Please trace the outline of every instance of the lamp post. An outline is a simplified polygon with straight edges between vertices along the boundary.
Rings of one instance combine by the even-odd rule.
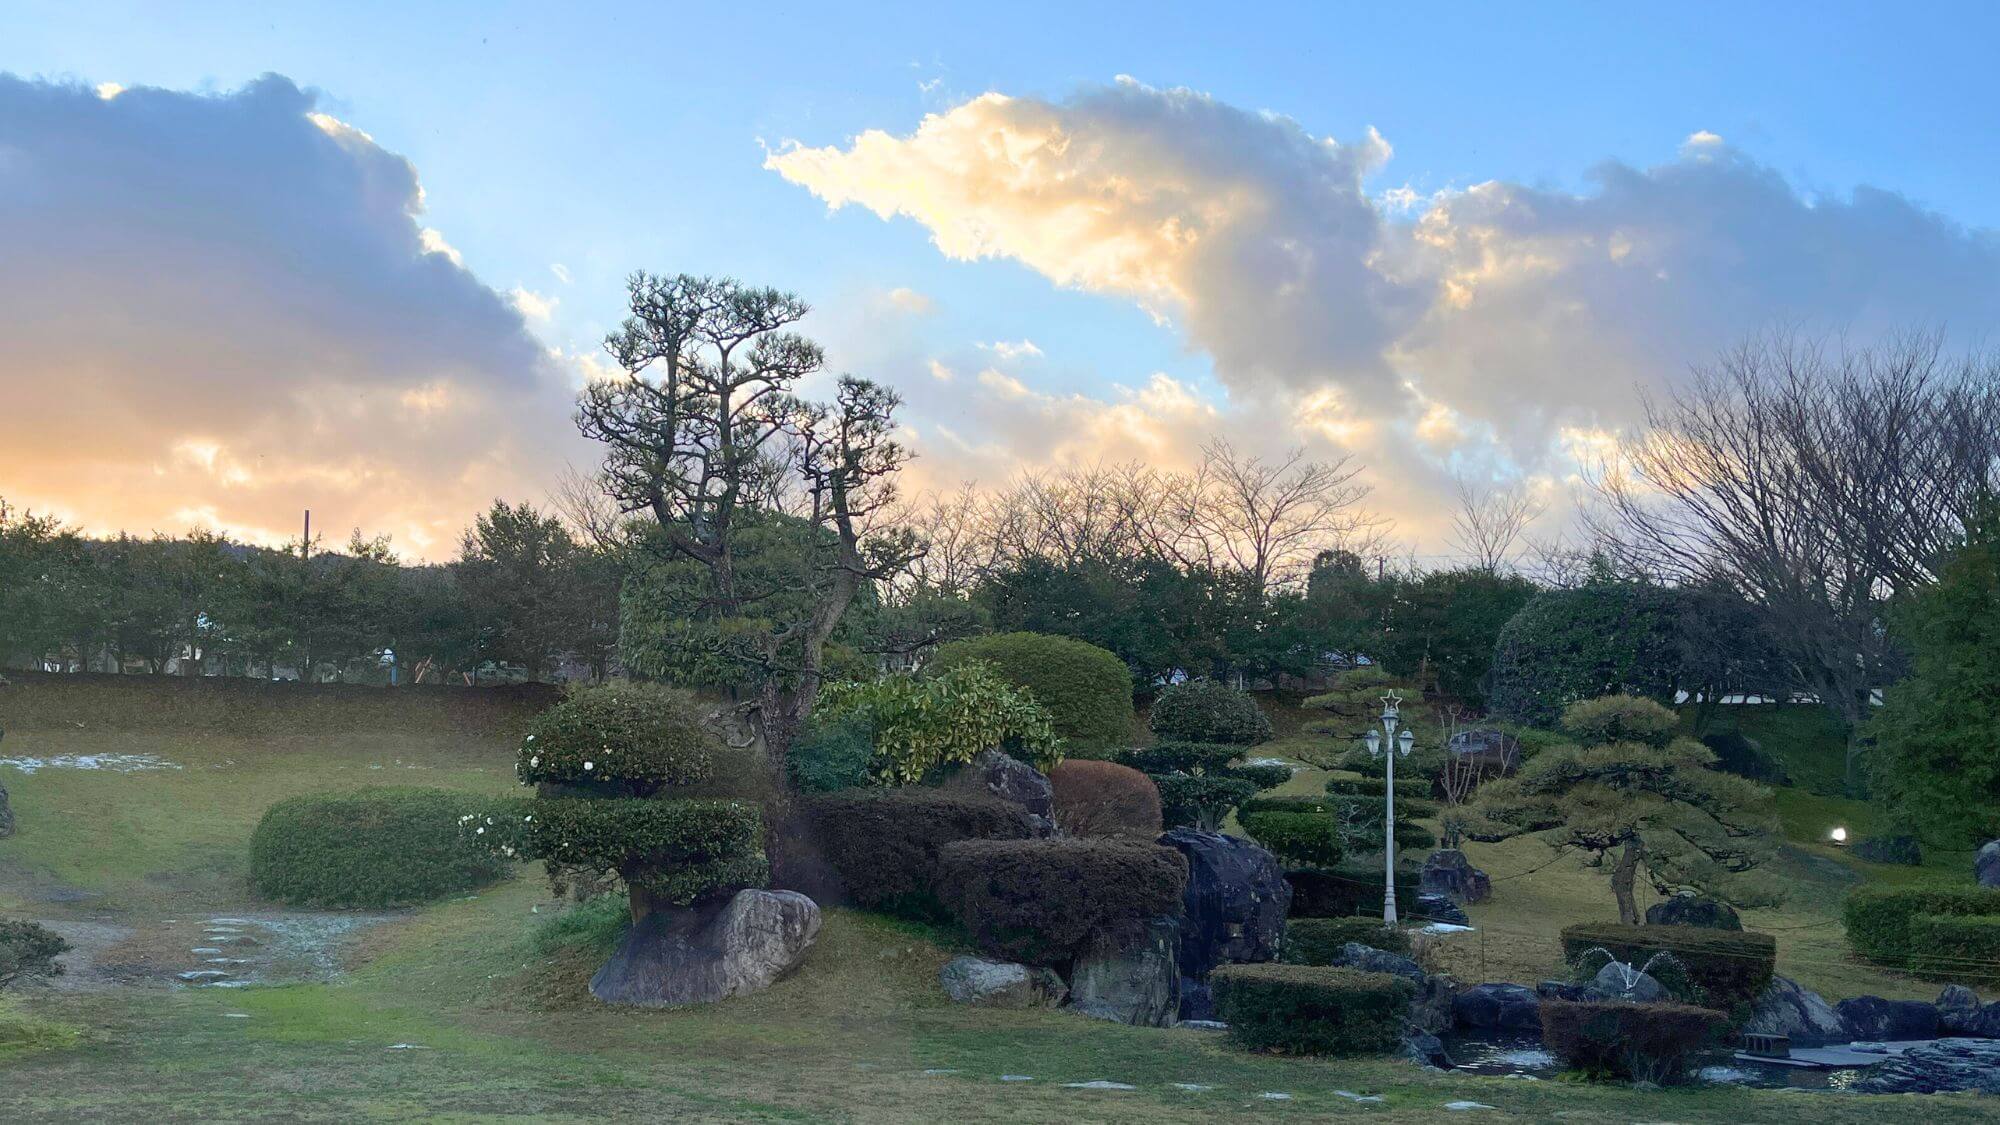
[[[1413,748],[1414,734],[1409,728],[1402,728],[1399,734],[1401,697],[1392,690],[1382,697],[1381,731],[1371,729],[1364,735],[1364,742],[1372,759],[1387,753],[1387,767],[1385,791],[1385,892],[1383,916],[1385,926],[1394,926],[1397,921],[1395,882],[1394,804],[1395,762],[1399,756],[1407,756]]]

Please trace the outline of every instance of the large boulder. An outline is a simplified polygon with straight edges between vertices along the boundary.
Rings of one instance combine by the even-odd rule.
[[[1474,904],[1488,900],[1491,894],[1491,880],[1485,872],[1473,866],[1463,852],[1457,849],[1440,849],[1431,853],[1423,864],[1420,887],[1423,892],[1441,894],[1460,904]]]
[[[1040,836],[1054,834],[1053,790],[1049,778],[1034,767],[1000,751],[990,749],[980,753],[945,783],[945,787],[993,797],[1021,807],[1030,815]]]
[[[1624,962],[1610,961],[1601,968],[1587,988],[1595,998],[1643,1003],[1649,1003],[1669,999],[1665,989],[1655,977]]]
[[[1975,991],[1963,985],[1950,985],[1942,991],[1935,1005],[1938,1010],[1939,1030],[1941,1035],[2000,1039],[2000,1001],[1981,1005]]]
[[[1416,979],[1416,991],[1410,1005],[1408,1021],[1412,1030],[1433,1033],[1451,1030],[1454,1023],[1453,1005],[1459,990],[1458,982],[1446,973],[1435,973]]]
[[[1949,1093],[1973,1091],[2000,1096],[2000,1041],[1963,1038],[1948,1038],[1913,1048],[1878,1065],[1854,1087],[1861,1093]]]
[[[1889,1000],[1872,996],[1844,999],[1835,1005],[1851,1039],[1867,1041],[1901,1041],[1931,1039],[1937,1036],[1939,1029],[1939,1011],[1934,1005],[1922,1001]]]
[[[1437,1036],[1420,1030],[1412,1030],[1404,1036],[1402,1051],[1403,1057],[1416,1065],[1429,1069],[1449,1069],[1454,1065]]]
[[[760,991],[799,965],[822,926],[819,907],[809,898],[794,891],[742,890],[722,904],[654,911],[632,927],[616,952],[590,981],[591,994],[606,1003],[647,1007],[663,1007],[699,1004]]]
[[[1981,887],[2000,889],[2000,838],[1984,844],[1976,854],[1974,862],[1974,874],[1976,883]]]
[[[1172,1027],[1180,1010],[1179,921],[1173,918],[1158,918],[1125,932],[1105,931],[1092,936],[1074,963],[1070,982],[1071,1008],[1080,1014],[1135,1026]]]
[[[1742,1028],[1743,1032],[1786,1036],[1797,1046],[1818,1046],[1845,1041],[1849,1038],[1846,1025],[1834,1007],[1818,994],[1785,977],[1775,975],[1754,1003],[1751,1017]]]
[[[1069,992],[1060,977],[1051,969],[1030,967],[1016,963],[992,961],[970,956],[961,956],[947,963],[940,972],[940,981],[948,997],[955,1002],[978,1006],[1019,1009],[1058,1006]]]
[[[1539,997],[1535,991],[1519,984],[1503,983],[1483,983],[1461,991],[1454,999],[1452,1011],[1456,1026],[1466,1029],[1518,1031],[1540,1031]]]
[[[1270,851],[1241,838],[1189,828],[1176,828],[1161,835],[1157,842],[1180,851],[1188,860],[1189,870],[1178,954],[1182,1019],[1199,1020],[1213,1018],[1213,1008],[1206,982],[1209,972],[1221,963],[1271,961],[1277,958],[1293,893],[1280,865]]]
[[[1719,901],[1689,894],[1677,894],[1651,906],[1645,912],[1645,923],[1649,925],[1671,925],[1734,931],[1742,931],[1740,917],[1732,907]]]

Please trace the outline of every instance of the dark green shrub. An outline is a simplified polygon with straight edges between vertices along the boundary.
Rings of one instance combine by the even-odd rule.
[[[1721,731],[1702,736],[1701,741],[1716,757],[1715,768],[1764,784],[1784,786],[1792,783],[1789,774],[1776,758],[1763,750],[1757,742],[1738,731]]]
[[[1673,588],[1601,581],[1573,589],[1544,591],[1533,598],[1501,629],[1496,642],[1486,702],[1494,716],[1534,726],[1552,726],[1566,705],[1578,700],[1623,693],[1670,701],[1684,674],[1681,635],[1683,597]]]
[[[1331,869],[1288,869],[1284,874],[1294,893],[1288,916],[1292,918],[1344,918],[1371,916],[1379,920],[1383,910],[1385,874],[1381,862],[1358,861],[1349,859]],[[1397,909],[1400,918],[1417,918],[1417,901],[1421,880],[1421,869],[1415,864],[1399,862],[1397,870]]]
[[[1247,1048],[1302,1055],[1356,1055],[1385,1053],[1398,1048],[1415,986],[1398,975],[1292,964],[1263,963],[1222,965],[1211,976],[1218,1018],[1228,1023],[1231,1039]]]
[[[1849,945],[1863,957],[1883,965],[1904,966],[1920,950],[1911,931],[1911,924],[1918,916],[2000,916],[2000,890],[1968,887],[1860,888],[1850,892],[1843,906],[1843,918]]]
[[[1412,952],[1412,942],[1405,931],[1385,927],[1378,913],[1376,917],[1294,918],[1285,927],[1281,957],[1287,963],[1306,965],[1329,965],[1338,957],[1347,943],[1355,942],[1377,949],[1405,956]]]
[[[338,793],[300,795],[278,802],[265,812],[250,840],[250,877],[258,892],[268,898],[295,905],[344,908],[377,908],[425,902],[478,887],[498,879],[507,868],[506,857],[460,828],[469,808],[484,808],[483,802],[462,793],[426,788],[375,788]]]
[[[1135,726],[1130,669],[1116,654],[1077,639],[1026,632],[1016,632],[968,638],[941,646],[929,659],[925,671],[943,671],[973,661],[985,662],[1005,680],[1024,689],[1047,710],[1056,735],[1074,749],[1085,750],[1130,746]]]
[[[1324,812],[1278,808],[1250,811],[1247,806],[1239,814],[1238,818],[1244,829],[1255,841],[1273,853],[1284,866],[1292,868],[1326,868],[1338,864],[1343,855],[1343,846],[1337,826],[1332,818]]]
[[[502,849],[585,870],[617,870],[630,888],[674,905],[686,905],[706,896],[763,885],[769,873],[762,849],[762,814],[757,805],[741,800],[689,798],[670,800],[638,799],[546,798],[511,802],[470,823]]]
[[[936,917],[939,907],[933,893],[939,855],[945,846],[966,840],[1027,839],[1035,829],[1022,807],[990,798],[917,787],[899,789],[848,790],[803,798],[800,803],[822,855],[838,875],[846,895],[858,905],[924,917]]]
[[[1224,767],[1223,775],[1247,781],[1260,790],[1273,789],[1290,781],[1293,775],[1292,767],[1281,763],[1271,763],[1258,765],[1237,765]]]
[[[685,785],[706,780],[713,770],[713,754],[722,745],[708,729],[700,703],[684,692],[654,684],[625,681],[611,681],[575,691],[533,718],[517,755],[517,773],[524,784],[599,785],[610,775],[632,796],[649,796],[663,787]]]
[[[1909,963],[1913,971],[1953,979],[1976,977],[1984,981],[2000,981],[2000,916],[1919,915],[1909,922],[1908,932],[1914,952]]]
[[[1720,1032],[1727,1020],[1722,1012],[1672,1003],[1637,1004],[1628,1002],[1543,1000],[1540,1005],[1544,1046],[1569,1067],[1594,1074],[1630,1078],[1664,1084],[1684,1077],[1694,1056]]]
[[[1661,951],[1674,955],[1709,1003],[1724,1012],[1754,1001],[1770,981],[1775,966],[1776,944],[1772,935],[1745,931],[1725,931],[1682,926],[1629,926],[1612,923],[1587,923],[1566,927],[1560,933],[1565,962],[1574,963],[1592,948],[1602,948],[1618,960],[1639,966]]]
[[[54,959],[73,947],[64,938],[40,924],[23,920],[0,920],[0,986],[4,986],[18,978],[33,975],[58,975],[64,968]]]
[[[1213,681],[1195,680],[1169,686],[1155,699],[1150,712],[1150,728],[1160,740],[1202,743],[1222,743],[1244,746],[1254,745],[1269,740],[1272,734],[1271,722],[1248,694]]]
[[[822,722],[814,721],[793,740],[787,752],[787,767],[794,786],[800,791],[810,793],[862,787],[871,784],[870,767],[874,752],[872,727],[864,715],[849,715]]]
[[[1095,932],[1129,930],[1150,919],[1181,914],[1188,871],[1186,858],[1180,851],[1137,839],[1057,839],[967,841],[946,846],[939,857],[937,894],[986,955],[1036,965],[1061,965],[1075,957]]]
[[[1243,746],[1225,743],[1166,741],[1150,746],[1127,750],[1117,757],[1121,763],[1150,774],[1185,773],[1219,773],[1225,770],[1230,762],[1243,753]]]
[[[1214,831],[1223,823],[1234,808],[1252,797],[1257,788],[1251,783],[1240,779],[1211,775],[1193,775],[1175,773],[1153,777],[1162,801],[1163,823],[1168,827],[1194,827]]]
[[[1056,822],[1067,834],[1080,837],[1138,835],[1150,840],[1162,831],[1162,809],[1159,791],[1152,779],[1134,768],[1103,761],[1064,761],[1049,771]]]
[[[1385,777],[1350,778],[1336,777],[1326,780],[1324,791],[1331,796],[1350,796],[1371,798],[1379,804],[1385,799],[1388,787]],[[1428,783],[1420,779],[1399,780],[1396,789],[1399,815],[1407,803],[1419,810],[1411,815],[1435,815],[1439,807],[1429,796],[1431,790]]]

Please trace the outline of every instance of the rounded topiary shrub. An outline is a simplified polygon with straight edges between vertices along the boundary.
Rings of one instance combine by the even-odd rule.
[[[1388,928],[1379,917],[1356,916],[1337,918],[1296,918],[1286,923],[1280,960],[1288,963],[1304,965],[1330,965],[1340,956],[1346,944],[1355,943],[1407,957],[1412,951],[1412,940],[1404,930]]]
[[[1169,827],[1192,827],[1211,831],[1219,828],[1233,809],[1256,794],[1257,787],[1251,782],[1237,778],[1206,774],[1171,773],[1153,777],[1161,799],[1163,823]]]
[[[1275,963],[1224,965],[1211,975],[1218,1018],[1228,1024],[1230,1038],[1246,1048],[1304,1055],[1354,1055],[1386,1053],[1399,1047],[1415,985],[1399,976],[1347,969]]]
[[[1118,761],[1148,774],[1187,773],[1191,774],[1224,773],[1232,761],[1243,753],[1243,747],[1237,744],[1162,741],[1150,746],[1131,749],[1119,755]]]
[[[1539,1007],[1545,1047],[1569,1067],[1594,1074],[1637,1079],[1663,1084],[1678,1080],[1687,1073],[1692,1059],[1722,1028],[1728,1019],[1722,1012],[1674,1003],[1636,1003],[1613,1001],[1569,1001],[1544,998]]]
[[[1061,965],[1076,957],[1092,934],[1123,931],[1156,917],[1180,915],[1188,874],[1187,860],[1180,851],[1137,839],[1058,839],[969,841],[946,846],[938,861],[937,894],[984,953],[998,959],[1047,966]]]
[[[253,885],[263,896],[293,905],[347,908],[378,908],[419,903],[479,887],[500,877],[506,867],[506,858],[461,831],[460,819],[477,802],[465,794],[430,788],[374,788],[342,793],[301,795],[274,804],[264,815],[250,839],[250,874]]]
[[[535,716],[530,722],[517,758],[517,773],[525,784],[596,785],[614,779],[621,795],[648,796],[664,787],[686,785],[706,780],[712,772],[714,754],[722,745],[708,729],[701,706],[687,693],[655,684],[613,681],[577,691]]]
[[[840,890],[856,904],[925,918],[941,913],[933,892],[940,852],[949,844],[970,840],[1027,839],[1036,829],[1023,807],[993,798],[923,787],[897,789],[850,789],[803,798],[800,805],[809,825],[813,844],[840,880]]]
[[[1130,746],[1135,724],[1130,670],[1115,653],[1069,637],[1017,632],[970,638],[941,646],[926,663],[926,671],[941,671],[974,661],[986,663],[1005,680],[1026,690],[1049,714],[1054,729],[1070,754]]]
[[[1149,718],[1150,728],[1159,740],[1248,746],[1268,741],[1273,734],[1269,719],[1248,694],[1211,680],[1195,680],[1169,686],[1154,701]]]
[[[1056,821],[1066,834],[1079,837],[1138,835],[1151,839],[1159,834],[1163,825],[1160,792],[1153,779],[1133,768],[1103,761],[1064,761],[1049,771]]]

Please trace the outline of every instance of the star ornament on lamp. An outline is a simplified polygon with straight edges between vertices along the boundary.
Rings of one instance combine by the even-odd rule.
[[[1398,757],[1407,757],[1412,751],[1415,739],[1412,729],[1401,727],[1400,712],[1401,696],[1392,690],[1380,698],[1383,705],[1380,731],[1369,729],[1362,738],[1371,758],[1382,758],[1385,746],[1393,751],[1387,755],[1387,769],[1385,785],[1385,893],[1383,918],[1385,926],[1394,926],[1397,921],[1395,898],[1395,871],[1394,812],[1395,762]]]

